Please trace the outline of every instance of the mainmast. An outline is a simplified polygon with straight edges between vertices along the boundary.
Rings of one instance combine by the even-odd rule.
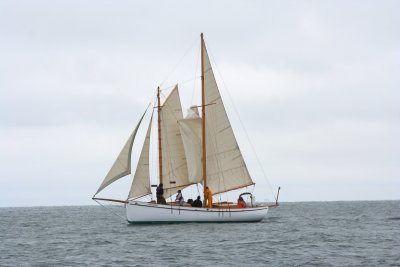
[[[206,120],[205,115],[205,99],[204,78],[204,44],[203,33],[201,33],[201,85],[202,91],[201,89],[202,101],[202,152],[203,173],[203,183],[204,189],[203,194],[204,200],[205,202],[205,192],[207,185],[206,164],[206,139],[205,124]]]
[[[159,156],[159,173],[160,183],[163,183],[163,179],[162,164],[162,152],[161,133],[161,118],[160,114],[161,114],[160,95],[160,87],[158,87],[157,90],[157,97],[158,103],[157,107],[158,119],[158,138]]]

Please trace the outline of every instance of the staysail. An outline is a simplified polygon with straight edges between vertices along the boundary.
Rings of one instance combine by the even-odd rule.
[[[149,171],[149,162],[150,140],[152,120],[153,116],[150,120],[146,135],[137,166],[128,197],[128,199],[137,198],[151,194],[150,176]]]
[[[109,185],[119,179],[131,173],[131,155],[133,143],[140,125],[142,121],[147,110],[146,110],[139,121],[136,127],[130,136],[117,158],[113,165],[95,194],[96,195],[102,190]]]
[[[203,176],[202,163],[201,159],[202,155],[202,142],[201,138],[202,130],[202,120],[198,113],[198,110],[196,106],[189,108],[188,114],[185,118],[179,121],[179,127],[184,147],[186,157],[188,172],[188,180],[193,183],[201,183]]]
[[[214,194],[220,193],[248,186],[254,184],[251,178],[236,140],[221,98],[205,45],[203,45],[204,75],[204,82],[205,104],[206,132],[207,183]]]
[[[192,184],[188,179],[188,173],[185,153],[180,132],[179,130],[178,121],[183,119],[182,109],[177,85],[169,95],[162,106],[160,114],[161,116],[162,150],[164,195],[166,198],[174,194],[177,190]]]

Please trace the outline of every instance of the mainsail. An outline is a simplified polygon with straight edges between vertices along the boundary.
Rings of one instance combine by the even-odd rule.
[[[181,136],[178,125],[178,121],[183,119],[182,109],[177,85],[175,87],[165,101],[161,109],[161,123],[162,147],[163,173],[164,195],[166,198],[177,192],[176,190],[181,189],[193,183],[188,180],[188,175],[186,158]]]
[[[238,145],[225,110],[217,85],[205,45],[203,45],[204,75],[204,83],[205,103],[206,133],[207,185],[212,191],[215,194],[232,190],[248,186],[254,184],[251,178]]]
[[[128,199],[134,198],[138,198],[143,196],[151,194],[150,176],[149,171],[149,162],[150,140],[152,119],[151,117],[149,124],[144,142],[139,159],[135,173],[134,177],[128,197]]]
[[[109,185],[119,179],[131,173],[131,155],[133,143],[140,125],[142,121],[147,110],[146,110],[139,121],[136,127],[130,136],[120,153],[113,165],[95,194],[96,195],[102,190]]]

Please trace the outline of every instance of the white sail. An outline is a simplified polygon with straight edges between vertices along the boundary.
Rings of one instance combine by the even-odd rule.
[[[178,191],[194,184],[203,183],[210,187],[214,195],[252,185],[254,184],[249,174],[226,113],[216,82],[204,42],[202,33],[201,35],[202,57],[202,87],[203,91],[202,100],[203,116],[199,116],[197,107],[193,106],[184,120],[177,85],[172,91],[161,107],[160,100],[160,89],[157,90],[158,114],[158,148],[160,180],[164,185],[164,197],[169,198]],[[279,188],[275,204],[271,205],[259,205],[251,201],[245,208],[238,204],[219,200],[206,207],[191,206],[187,203],[180,205],[176,203],[157,203],[153,201],[137,200],[151,193],[149,161],[150,147],[150,137],[156,137],[155,133],[151,133],[152,117],[149,123],[130,190],[126,200],[92,197],[96,201],[109,201],[119,203],[123,203],[126,209],[126,216],[129,223],[176,222],[254,222],[263,220],[266,216],[269,209],[278,207]],[[145,114],[144,113],[138,124],[126,143],[95,195],[108,185],[126,175],[131,174],[131,156],[133,143],[139,127]],[[207,173],[203,173],[203,163],[207,163],[206,169]],[[185,200],[194,196],[184,195]],[[158,197],[157,202],[164,202]],[[203,181],[204,176],[208,179]]]
[[[254,184],[250,176],[238,145],[235,137],[221,98],[205,45],[204,46],[203,54],[204,56],[204,76],[205,106],[206,134],[207,179],[207,186],[211,189],[214,194],[240,188]]]
[[[133,143],[139,127],[147,110],[146,110],[132,133],[121,151],[113,165],[95,194],[96,195],[102,190],[109,185],[119,179],[131,173],[131,155]]]
[[[161,119],[162,157],[163,180],[164,188],[164,195],[166,198],[173,194],[175,194],[177,189],[183,187],[190,185],[191,183],[188,179],[188,175],[186,159],[182,140],[178,125],[178,121],[183,119],[182,109],[177,85],[175,87],[165,101],[160,111]]]
[[[149,162],[150,140],[151,129],[152,121],[151,117],[149,124],[144,142],[139,159],[137,166],[128,197],[128,199],[137,198],[151,194],[150,176],[149,171]]]
[[[200,116],[199,118],[197,107],[195,106],[190,108],[188,114],[185,119],[179,120],[179,126],[181,134],[185,152],[187,164],[188,172],[188,180],[193,183],[199,183],[203,180],[202,159],[202,120]]]

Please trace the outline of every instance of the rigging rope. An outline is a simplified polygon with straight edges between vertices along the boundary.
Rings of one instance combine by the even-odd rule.
[[[253,145],[247,132],[242,120],[236,107],[230,94],[226,84],[221,74],[214,58],[210,50],[209,54],[210,54],[219,75],[222,81],[223,85],[224,88],[228,95],[236,114],[243,129],[245,133],[246,137],[255,156],[261,170],[272,194],[274,197],[274,193],[271,185],[264,169]],[[207,42],[207,46],[210,47],[208,43]]]
[[[196,81],[198,68],[201,49],[201,47],[199,47],[197,53],[196,60],[195,71],[194,78],[195,76],[194,83],[194,84],[191,97],[190,103],[193,104],[194,95],[196,90],[196,85],[197,85]],[[200,78],[202,77],[200,76],[199,76]]]
[[[186,84],[193,81],[194,79],[194,81],[202,76],[195,77],[197,76],[193,77],[195,78],[190,78],[186,79],[181,82],[178,82],[172,85],[167,86],[162,88],[160,86],[160,91],[162,94],[162,91],[173,89],[176,85],[181,85]],[[163,96],[165,97],[164,93]]]
[[[124,220],[125,220],[127,219],[123,217],[110,209],[106,206],[102,204],[98,201],[94,199],[94,201],[107,210],[113,214],[123,219]],[[111,203],[110,206],[112,205]]]
[[[177,68],[181,63],[186,56],[189,52],[195,45],[197,42],[197,40],[195,40],[190,47],[186,51],[181,58],[175,65],[171,71],[164,79],[160,84],[160,88],[168,78],[174,73]]]

